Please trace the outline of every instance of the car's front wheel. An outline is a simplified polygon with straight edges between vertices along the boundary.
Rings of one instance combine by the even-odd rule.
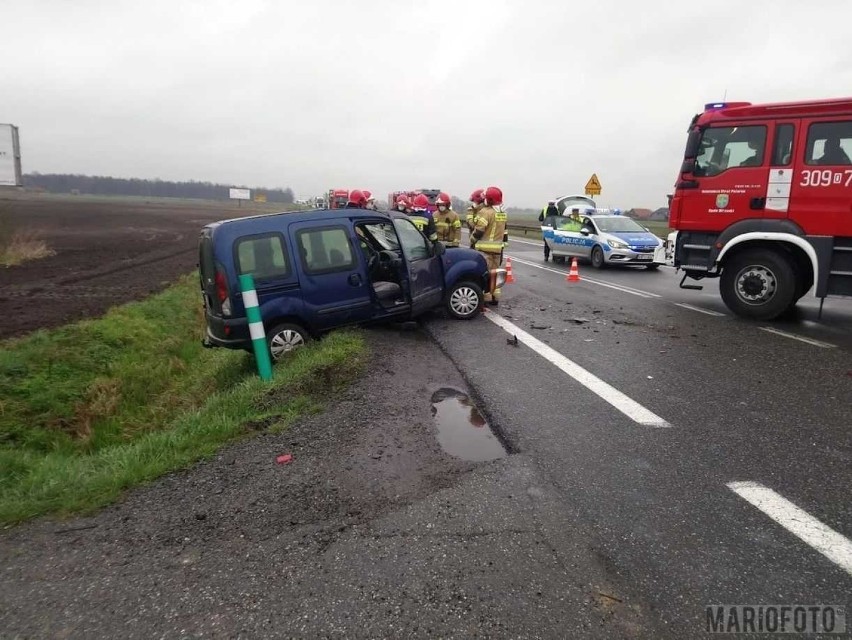
[[[446,307],[451,316],[458,319],[469,319],[475,316],[481,310],[484,300],[484,295],[481,287],[471,281],[457,282],[449,291],[446,298]]]
[[[605,264],[604,254],[602,248],[599,246],[595,246],[592,251],[591,256],[591,262],[593,267],[597,269],[602,269]]]
[[[310,340],[310,336],[305,329],[298,325],[290,323],[283,323],[276,326],[267,333],[267,342],[269,346],[270,354],[273,361],[278,361],[288,353],[298,348],[305,346]]]

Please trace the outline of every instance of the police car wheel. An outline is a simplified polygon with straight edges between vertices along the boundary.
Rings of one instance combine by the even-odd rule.
[[[289,323],[284,323],[276,326],[267,333],[267,343],[269,346],[271,356],[273,361],[278,361],[291,351],[304,346],[310,340],[310,336],[305,329],[295,324]]]
[[[795,300],[796,288],[794,267],[787,258],[773,251],[764,249],[757,249],[744,251],[730,258],[723,267],[720,282],[720,293],[727,307],[739,316],[760,320],[772,320],[784,313]]]
[[[597,269],[602,269],[605,265],[604,255],[603,251],[600,246],[595,246],[592,251],[591,256],[591,262],[593,267]]]
[[[484,300],[484,295],[482,289],[475,283],[466,281],[457,283],[451,288],[447,295],[446,302],[447,311],[455,318],[465,320],[475,317],[482,307]]]

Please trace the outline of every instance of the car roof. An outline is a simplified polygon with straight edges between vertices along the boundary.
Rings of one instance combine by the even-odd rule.
[[[407,217],[404,213],[398,212],[350,208],[344,209],[313,209],[296,211],[268,213],[250,216],[224,219],[204,226],[205,228],[250,225],[254,222],[261,221],[272,221],[278,218],[286,217],[286,222],[321,221],[352,219],[364,219],[380,217],[385,217],[390,219]]]

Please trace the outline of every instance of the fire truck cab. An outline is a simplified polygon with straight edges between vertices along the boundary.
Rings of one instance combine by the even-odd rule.
[[[330,189],[328,193],[328,209],[342,209],[346,207],[349,197],[349,190],[345,189]]]
[[[708,104],[691,122],[682,166],[674,193],[670,198],[670,234],[667,247],[673,254],[674,266],[684,272],[680,287],[700,290],[700,286],[683,284],[688,279],[718,278],[722,300],[736,315],[762,320],[774,319],[789,310],[811,289],[822,305],[826,296],[852,296],[852,98],[831,100],[757,105],[745,102]]]

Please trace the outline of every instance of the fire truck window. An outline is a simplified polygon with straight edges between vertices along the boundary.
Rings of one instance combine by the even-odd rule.
[[[789,165],[792,159],[792,150],[795,128],[793,124],[781,124],[776,127],[775,134],[775,139],[772,158],[772,166],[784,166]]]
[[[852,165],[852,120],[843,122],[829,122],[814,123],[809,126],[806,153],[806,164],[813,165]]]
[[[761,166],[763,163],[767,131],[765,126],[728,127],[715,127],[706,129],[702,135],[694,175],[699,176],[712,176],[717,175],[728,169]]]

